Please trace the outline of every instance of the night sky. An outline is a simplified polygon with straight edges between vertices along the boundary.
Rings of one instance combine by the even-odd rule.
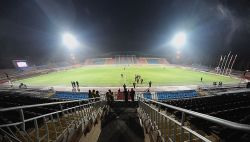
[[[69,56],[69,50],[62,43],[62,33],[69,32],[76,36],[81,45],[75,52],[79,60],[89,57],[101,56],[111,52],[119,52],[136,51],[140,53],[166,57],[169,60],[174,62],[176,49],[169,45],[169,41],[171,40],[175,33],[182,31],[187,34],[187,43],[181,52],[181,58],[179,63],[185,63],[190,64],[195,63],[210,66],[216,65],[221,55],[225,55],[230,51],[234,54],[238,54],[238,57],[235,68],[242,70],[250,68],[250,0],[87,0],[0,0],[0,68],[8,68],[12,67],[11,60],[16,59],[27,59],[33,64],[41,65],[51,62],[66,61]]]

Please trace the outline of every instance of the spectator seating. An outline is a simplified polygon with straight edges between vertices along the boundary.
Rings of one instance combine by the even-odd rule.
[[[113,58],[107,58],[105,64],[115,64],[115,59]]]
[[[92,59],[93,64],[100,65],[106,64],[105,63],[106,60],[102,58],[94,58],[96,59]]]
[[[146,58],[141,58],[143,57],[139,58],[138,59],[137,63],[140,64],[147,64],[147,62]]]
[[[56,92],[54,96],[52,98],[60,99],[65,100],[78,100],[87,99],[89,98],[88,93],[89,92]]]
[[[147,58],[148,65],[149,64],[160,64],[160,59],[155,59]]]
[[[148,99],[152,99],[152,94],[149,92],[145,92],[144,94],[143,92],[143,97]]]
[[[218,95],[214,96],[202,97],[193,98],[178,100],[172,100],[164,101],[165,103],[183,108],[206,114],[217,117],[227,120],[240,123],[246,124],[250,124],[250,95],[249,91],[244,93],[237,93]],[[187,119],[193,126],[207,133],[211,133],[215,134],[220,137],[223,141],[249,141],[250,137],[250,134],[237,131],[234,131],[212,123],[208,123],[208,122],[195,117],[189,117]],[[169,112],[175,114],[175,115],[179,120],[181,117],[181,113],[179,112],[169,110]]]
[[[158,101],[162,101],[167,100],[177,99],[190,98],[198,96],[196,91],[192,90],[189,90],[185,91],[176,91],[172,92],[174,91],[168,92],[157,92]]]
[[[22,110],[24,115],[24,119],[29,119],[40,116],[44,114],[54,113],[57,112],[57,114],[48,115],[43,118],[38,118],[37,121],[38,127],[40,134],[40,139],[43,135],[46,127],[49,132],[49,141],[56,141],[58,135],[54,132],[56,128],[57,133],[69,132],[64,129],[67,128],[77,128],[81,129],[84,134],[88,133],[100,119],[102,115],[102,109],[96,109],[87,106],[81,109],[85,110],[83,115],[79,115],[80,110],[76,109],[71,109],[75,106],[88,103],[86,101],[82,101],[80,102],[66,102],[62,104],[53,104],[42,106],[35,106],[28,108],[23,108]],[[27,105],[47,103],[58,101],[54,99],[34,97],[29,94],[25,94],[18,92],[13,92],[1,91],[0,100],[0,108],[6,108],[18,106]],[[5,128],[1,128],[6,131],[11,131],[13,135],[14,135],[22,141],[27,141],[27,137],[29,137],[30,141],[35,141],[36,134],[34,130],[35,126],[33,121],[25,121],[25,127],[27,134],[23,133],[23,136],[21,136],[15,132],[19,132],[22,126],[18,125],[14,128],[15,127]],[[0,113],[0,125],[4,124],[8,124],[22,121],[20,116],[20,112],[17,108],[16,110],[2,111]],[[7,141],[5,138],[3,133],[0,133],[0,141]],[[59,111],[63,109],[70,109],[70,111],[65,111],[63,114]],[[55,121],[51,121],[52,118]],[[67,115],[64,114],[67,113]]]

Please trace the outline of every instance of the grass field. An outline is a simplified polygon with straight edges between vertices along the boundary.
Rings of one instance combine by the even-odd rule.
[[[144,80],[144,84],[138,86],[147,86],[149,81],[152,80],[152,86],[177,85],[197,85],[201,84],[200,79],[203,76],[203,83],[207,84],[211,84],[215,81],[221,81],[224,83],[236,83],[240,81],[233,78],[215,75],[209,73],[196,71],[189,69],[179,67],[165,66],[152,66],[148,65],[136,66],[126,66],[124,71],[124,66],[117,66],[89,66],[51,73],[34,77],[16,81],[16,83],[24,83],[30,86],[71,86],[71,81],[79,81],[80,86],[122,86],[123,82],[127,84],[127,86],[131,86],[134,81],[135,74],[140,74]],[[124,77],[121,77],[121,74],[124,74]]]

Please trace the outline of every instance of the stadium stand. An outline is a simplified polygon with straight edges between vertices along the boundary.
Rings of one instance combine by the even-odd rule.
[[[185,90],[187,91],[183,90],[185,91],[175,91],[161,92],[157,92],[157,95],[158,101],[170,100],[175,99],[179,99],[190,98],[198,96],[196,91],[194,90]]]
[[[250,124],[250,94],[249,92],[247,93],[243,93],[225,94],[221,95],[204,97],[179,100],[164,101],[164,103],[172,105],[202,113],[217,117],[231,121],[246,124]],[[214,124],[191,116],[187,118],[191,124],[192,124],[199,129],[209,134],[217,135],[221,139],[225,141],[248,141],[250,137],[250,133],[244,133],[240,131],[234,131]],[[182,113],[173,111],[172,113],[176,115],[180,120],[181,118],[181,114]]]
[[[169,62],[164,58],[160,58],[160,62],[159,60],[160,64],[169,64]]]
[[[112,58],[107,58],[105,64],[115,64],[115,60]]]
[[[99,140],[105,142],[113,139],[117,140],[122,137],[127,141],[143,141],[143,134],[137,116],[137,112],[142,123],[143,129],[151,142],[163,142],[169,139],[176,141],[192,141],[196,142],[207,139],[207,141],[236,141],[247,142],[250,136],[249,132],[245,132],[225,127],[187,113],[185,115],[181,111],[193,110],[195,114],[199,113],[203,115],[213,116],[217,119],[221,118],[241,124],[249,124],[250,118],[250,92],[231,93],[227,93],[215,96],[199,97],[192,98],[198,94],[193,90],[150,93],[146,91],[139,96],[143,97],[136,102],[131,102],[127,103],[119,101],[113,102],[108,107],[102,97],[97,101],[96,99],[88,100],[88,93],[57,92],[50,98],[43,98],[39,95],[27,92],[43,92],[35,89],[26,89],[26,92],[17,90],[14,91],[2,90],[0,98],[0,142],[14,140],[26,141],[66,141],[75,140],[90,141],[86,135],[90,135],[99,124],[102,129]],[[124,99],[121,92],[116,99]],[[110,129],[118,135],[110,136]],[[155,97],[163,103],[154,101]],[[124,137],[127,133],[131,133],[131,135]],[[136,132],[130,129],[133,127]],[[185,122],[183,119],[183,114],[185,118]],[[119,124],[124,127],[118,127]],[[72,101],[64,101],[67,100],[74,100]],[[145,101],[143,99],[150,99]]]
[[[65,100],[78,100],[87,99],[89,98],[88,93],[89,92],[57,92],[51,97],[53,98]]]
[[[140,57],[140,59],[139,57],[137,61],[138,63],[139,64],[147,64],[147,62],[146,58],[144,58]]]
[[[147,58],[147,63],[150,64],[160,64],[160,59],[152,58]]]
[[[105,108],[108,109],[104,102],[100,101],[92,101],[90,104],[87,100],[79,101],[68,101],[58,102],[58,100],[50,99],[32,97],[28,95],[15,93],[10,94],[10,92],[1,92],[0,117],[0,142],[19,141],[70,141],[74,140],[77,141],[82,138],[75,134],[81,132],[86,135],[94,126],[98,123],[105,113]]]
[[[169,64],[165,58],[153,58],[141,57],[137,57],[134,55],[130,55],[126,56],[122,55],[115,55],[114,57],[106,58],[90,58],[85,60],[84,65],[95,65],[112,64]]]
[[[152,94],[149,92],[145,92],[144,94],[143,92],[143,97],[148,99],[152,99]]]
[[[96,65],[101,65],[105,64],[105,60],[107,59],[103,58],[94,58],[93,60],[92,58],[92,63]]]

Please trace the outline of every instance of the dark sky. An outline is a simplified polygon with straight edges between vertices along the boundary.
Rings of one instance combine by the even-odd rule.
[[[136,51],[142,53],[164,56],[171,60],[175,58],[175,49],[167,44],[176,32],[183,31],[187,33],[187,44],[181,51],[183,61],[187,63],[199,63],[207,65],[215,65],[222,54],[227,54],[230,50],[234,54],[238,54],[238,58],[236,68],[241,69],[246,69],[250,67],[250,0],[87,0],[0,0],[0,68],[11,67],[11,60],[16,59],[27,59],[31,62],[37,64],[43,64],[54,61],[66,60],[69,54],[69,50],[62,45],[62,33],[69,32],[75,35],[82,45],[75,51],[78,57],[82,59],[86,57],[100,55],[111,52],[115,52]]]

